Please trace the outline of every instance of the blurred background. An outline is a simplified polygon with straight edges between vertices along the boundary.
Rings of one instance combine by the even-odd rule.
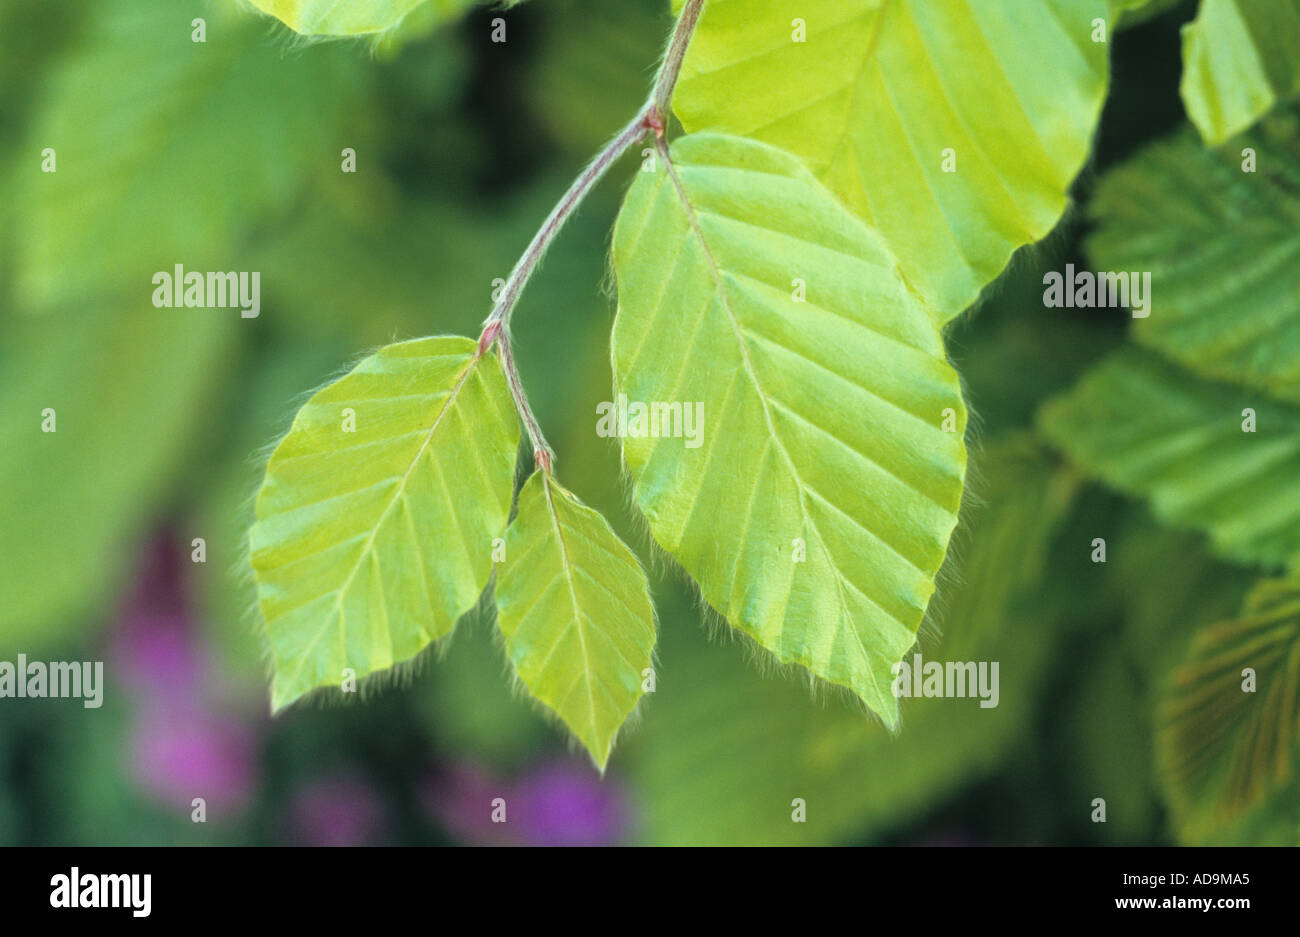
[[[1134,844],[1178,841],[1153,750],[1153,701],[1196,627],[1235,613],[1252,575],[1211,559],[1200,536],[1159,528],[1140,505],[1087,482],[1032,434],[1037,407],[1126,338],[1126,311],[1043,308],[1042,271],[1085,262],[1086,222],[1072,212],[1045,243],[1023,250],[948,337],[973,410],[971,495],[920,644],[928,659],[1000,661],[1000,706],[984,711],[975,700],[906,700],[898,739],[838,696],[784,671],[702,613],[682,575],[657,555],[630,511],[615,441],[595,436],[595,405],[610,396],[608,338],[614,310],[607,254],[613,218],[637,160],[629,157],[582,207],[530,285],[514,318],[520,367],[568,488],[606,514],[651,567],[660,620],[658,688],[621,736],[604,779],[535,706],[515,692],[491,619],[474,613],[401,684],[268,717],[266,669],[242,547],[265,452],[310,390],[380,343],[441,332],[476,336],[494,288],[576,172],[643,101],[671,21],[667,0],[537,0],[509,11],[507,43],[491,43],[491,9],[441,24],[422,14],[381,43],[308,44],[226,0],[0,0],[0,659],[104,660],[107,687],[100,710],[69,700],[0,700],[0,844],[574,844],[637,843]],[[1184,2],[1113,37],[1114,77],[1094,156],[1073,194],[1084,206],[1100,174],[1186,123],[1178,96],[1179,26],[1196,12]],[[150,276],[178,263],[191,270],[260,270],[262,314],[243,320],[235,309],[154,309]],[[1300,817],[1293,808],[1278,821],[1217,831],[1220,841],[1296,840]],[[1088,544],[1098,535],[1126,542],[1105,565],[1090,562]],[[490,823],[492,798],[507,798],[510,823]],[[43,408],[57,409],[58,433],[38,432]],[[357,173],[339,172],[343,147],[356,150]],[[1107,799],[1107,823],[1091,822],[1093,798]],[[790,822],[794,797],[807,801],[807,823]],[[192,43],[192,18],[206,18],[206,44]],[[206,540],[206,563],[191,562],[193,538]],[[56,151],[57,173],[40,172],[44,149]],[[193,798],[206,800],[206,823],[192,822]]]

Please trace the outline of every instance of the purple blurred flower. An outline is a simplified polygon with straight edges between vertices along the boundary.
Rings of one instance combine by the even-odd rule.
[[[110,648],[111,667],[131,689],[143,693],[185,698],[191,697],[199,686],[204,667],[195,639],[185,597],[185,586],[180,547],[167,535],[159,535],[145,548],[141,571],[122,608]]]
[[[132,744],[134,770],[139,786],[168,805],[188,810],[194,797],[202,797],[206,801],[210,821],[239,810],[246,805],[255,785],[255,732],[238,720],[188,707],[166,710],[157,709],[143,713],[134,728]]]
[[[478,845],[506,844],[548,846],[611,845],[622,841],[629,826],[629,811],[625,797],[614,781],[607,777],[603,781],[587,763],[575,761],[554,761],[533,767],[510,784],[467,762],[455,765],[437,777],[427,790],[426,805],[431,815],[459,841]],[[493,800],[499,797],[506,799],[506,823],[492,822]]]
[[[423,801],[430,816],[458,841],[473,845],[518,845],[519,839],[510,823],[493,823],[491,817],[494,799],[506,798],[507,822],[512,794],[508,784],[472,762],[454,763],[434,777],[426,788]]]
[[[211,821],[245,808],[256,786],[258,724],[218,705],[210,696],[211,667],[190,610],[187,579],[188,553],[175,537],[163,530],[145,547],[137,580],[125,601],[107,653],[111,672],[133,696],[135,716],[131,731],[132,770],[140,789],[167,805],[188,811],[195,796],[205,798]]]
[[[548,764],[534,770],[519,780],[515,791],[516,815],[523,828],[526,842],[536,845],[579,846],[612,845],[620,841],[627,827],[628,809],[621,792],[609,778],[602,780],[589,765],[569,761]]]
[[[203,669],[200,657],[185,631],[186,623],[185,617],[142,610],[125,614],[122,627],[114,636],[110,652],[112,668],[129,688],[139,693],[167,698],[186,698],[192,695],[200,682]]]
[[[290,806],[291,834],[295,842],[315,846],[356,846],[373,844],[380,839],[384,826],[384,810],[369,785],[354,777],[342,776],[314,782],[296,793]]]

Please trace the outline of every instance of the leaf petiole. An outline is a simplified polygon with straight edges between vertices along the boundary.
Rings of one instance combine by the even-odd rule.
[[[479,340],[477,355],[482,357],[495,343],[499,348],[500,361],[516,406],[533,447],[536,467],[550,473],[555,455],[544,438],[539,423],[528,402],[515,361],[508,330],[512,312],[525,286],[564,224],[613,164],[636,143],[650,133],[661,141],[665,130],[665,115],[692,35],[705,0],[687,0],[680,15],[658,73],[650,99],[632,120],[602,149],[577,178],[549,214],[512,270],[491,313],[485,321]]]

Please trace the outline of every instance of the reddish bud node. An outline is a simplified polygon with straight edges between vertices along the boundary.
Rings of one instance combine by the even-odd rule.
[[[644,127],[653,131],[658,139],[664,137],[664,123],[663,116],[657,107],[652,107],[647,111],[644,121]]]
[[[501,325],[500,321],[492,321],[484,330],[479,340],[477,353],[480,357],[485,354],[490,347],[496,340],[500,333]]]

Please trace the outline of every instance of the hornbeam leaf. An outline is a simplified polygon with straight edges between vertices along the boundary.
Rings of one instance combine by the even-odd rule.
[[[672,163],[638,175],[617,221],[613,253],[620,301],[611,339],[619,413],[610,415],[634,479],[636,500],[658,542],[682,563],[713,607],[783,661],[796,662],[831,682],[849,687],[891,726],[898,716],[889,669],[913,643],[957,516],[965,466],[963,402],[936,325],[906,284],[882,239],[845,208],[792,155],[753,140],[708,134],[683,137],[672,146]]]
[[[1300,94],[1300,0],[1202,0],[1195,20],[1183,28],[1183,72],[1179,91],[1189,116],[1207,143],[1217,144],[1248,128],[1279,102]]]
[[[604,769],[616,733],[642,695],[643,671],[651,666],[656,626],[647,577],[632,551],[619,539],[603,516],[580,501],[541,470],[528,479],[520,493],[518,511],[506,534],[506,551],[496,590],[498,619],[514,668],[531,694],[556,712],[588,749],[599,768]]]
[[[1148,148],[1130,162],[1105,176],[1089,209],[1099,226],[1086,245],[1095,270],[1151,272],[1150,314],[1133,322],[1137,339],[1210,379],[1243,383],[1300,404],[1300,293],[1296,275],[1300,259],[1300,143],[1293,137],[1279,138],[1262,129],[1242,137],[1231,149],[1208,150],[1188,127],[1186,132]],[[1255,150],[1256,172],[1243,174],[1241,146]]]
[[[690,47],[672,105],[687,131],[720,131],[763,140],[799,156],[851,208],[879,229],[899,258],[904,275],[927,299],[940,323],[959,315],[1003,269],[1014,249],[1046,236],[1066,207],[1068,186],[1085,163],[1106,90],[1108,44],[1092,41],[1093,21],[1108,14],[1104,0],[798,0],[709,0]]]
[[[1150,499],[1156,517],[1168,524],[1206,531],[1219,554],[1239,562],[1280,564],[1300,555],[1300,410],[1244,388],[1199,380],[1153,353],[1129,346],[1092,369],[1074,389],[1046,403],[1037,420],[1043,433],[1080,465],[1122,491]],[[1242,412],[1253,409],[1254,432],[1246,430],[1252,418]]]
[[[274,664],[273,708],[278,710],[315,687],[340,684],[346,667],[361,677],[407,659],[450,631],[459,617],[475,605],[491,574],[492,539],[502,536],[508,514],[520,430],[501,369],[476,356],[476,343],[463,337],[434,337],[389,345],[359,363],[350,373],[316,393],[298,413],[290,430],[272,454],[256,506],[249,544]]]
[[[436,21],[449,20],[468,11],[484,0],[343,0],[249,0],[253,5],[263,12],[274,16],[298,33],[309,36],[357,36],[384,32],[401,25],[407,16],[418,9],[421,14]],[[522,0],[506,0],[505,6],[512,6]]]
[[[1286,785],[1294,775],[1294,761],[1300,753],[1300,576],[1261,582],[1247,599],[1241,617],[1209,627],[1196,635],[1187,661],[1175,674],[1168,693],[1158,710],[1159,726],[1157,744],[1163,776],[1186,833],[1195,836],[1244,814]]]

